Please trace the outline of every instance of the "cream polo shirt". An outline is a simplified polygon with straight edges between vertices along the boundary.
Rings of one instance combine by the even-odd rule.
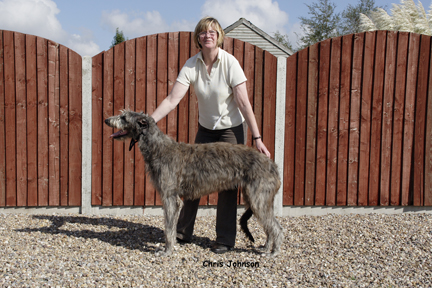
[[[208,74],[201,52],[187,60],[180,72],[177,81],[187,86],[193,85],[198,100],[199,114],[199,123],[204,127],[210,130],[214,128],[217,130],[231,128],[239,125],[243,123],[244,119],[234,99],[232,88],[246,81],[246,77],[239,63],[235,57],[223,50],[219,48],[218,57],[211,70],[211,75]]]

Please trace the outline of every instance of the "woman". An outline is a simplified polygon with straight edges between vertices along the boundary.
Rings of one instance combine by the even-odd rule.
[[[195,45],[201,50],[198,54],[190,58],[183,67],[171,92],[151,115],[157,122],[175,108],[186,93],[190,85],[193,85],[198,100],[199,114],[199,128],[196,136],[195,143],[228,142],[235,144],[245,144],[245,120],[252,133],[256,148],[270,158],[270,154],[262,141],[251,105],[248,98],[245,75],[237,60],[233,56],[221,49],[224,38],[224,32],[217,20],[211,17],[205,17],[199,21],[195,29],[194,36]],[[236,227],[237,190],[233,191],[220,191],[218,197],[216,227],[217,239],[211,250],[216,253],[223,253],[228,251],[235,245]],[[181,242],[190,242],[192,236],[194,224],[200,199],[191,201],[186,199],[179,217],[177,229],[177,239]]]

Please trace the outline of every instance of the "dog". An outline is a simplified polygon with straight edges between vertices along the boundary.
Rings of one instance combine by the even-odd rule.
[[[176,242],[176,227],[180,211],[184,204],[181,198],[193,200],[217,191],[223,191],[241,188],[247,209],[240,219],[240,226],[250,240],[255,242],[247,226],[248,220],[253,214],[263,227],[267,237],[265,245],[258,252],[273,256],[279,254],[284,232],[274,215],[273,201],[280,186],[280,180],[276,164],[270,159],[256,150],[245,145],[237,145],[221,142],[205,144],[193,144],[179,143],[161,132],[152,117],[146,114],[123,109],[120,115],[109,117],[104,122],[109,126],[120,130],[110,136],[114,139],[124,141],[130,138],[129,151],[137,144],[144,158],[146,172],[149,176],[162,201],[165,221],[165,233],[166,241],[165,250],[157,251],[158,255],[170,255]]]

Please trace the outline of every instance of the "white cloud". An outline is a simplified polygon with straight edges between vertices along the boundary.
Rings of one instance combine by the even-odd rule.
[[[56,16],[60,11],[52,0],[4,0],[0,2],[0,29],[11,30],[28,34],[31,34],[51,39],[64,37],[64,32],[62,29],[61,25]]]
[[[280,33],[285,34],[286,30],[285,25],[288,25],[288,14],[280,9],[278,2],[270,0],[207,0],[201,8],[202,16],[211,16],[217,18],[224,29],[241,18],[244,18],[252,22],[256,26],[270,35],[279,30]]]
[[[170,24],[166,22],[158,11],[136,12],[124,12],[117,9],[110,11],[102,11],[101,24],[109,29],[110,32],[115,33],[117,27],[126,37],[130,39],[147,35],[166,32],[187,31],[192,31],[195,24],[184,20],[179,22],[174,22]]]
[[[93,56],[101,52],[100,47],[92,40],[94,39],[93,34],[90,30],[85,29],[81,29],[82,35],[74,34],[69,37],[68,41],[65,45],[71,49],[75,51],[82,56]]]
[[[0,3],[0,29],[13,31],[30,34],[49,39],[64,45],[72,49],[83,56],[89,55],[92,56],[100,51],[99,47],[93,42],[91,38],[78,35],[71,35],[62,29],[60,22],[57,17],[60,12],[55,2],[51,0],[2,0]]]

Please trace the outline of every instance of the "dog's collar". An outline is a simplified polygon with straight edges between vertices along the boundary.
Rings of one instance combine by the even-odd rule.
[[[132,138],[129,146],[129,151],[131,151],[134,146],[134,145],[139,141]]]

